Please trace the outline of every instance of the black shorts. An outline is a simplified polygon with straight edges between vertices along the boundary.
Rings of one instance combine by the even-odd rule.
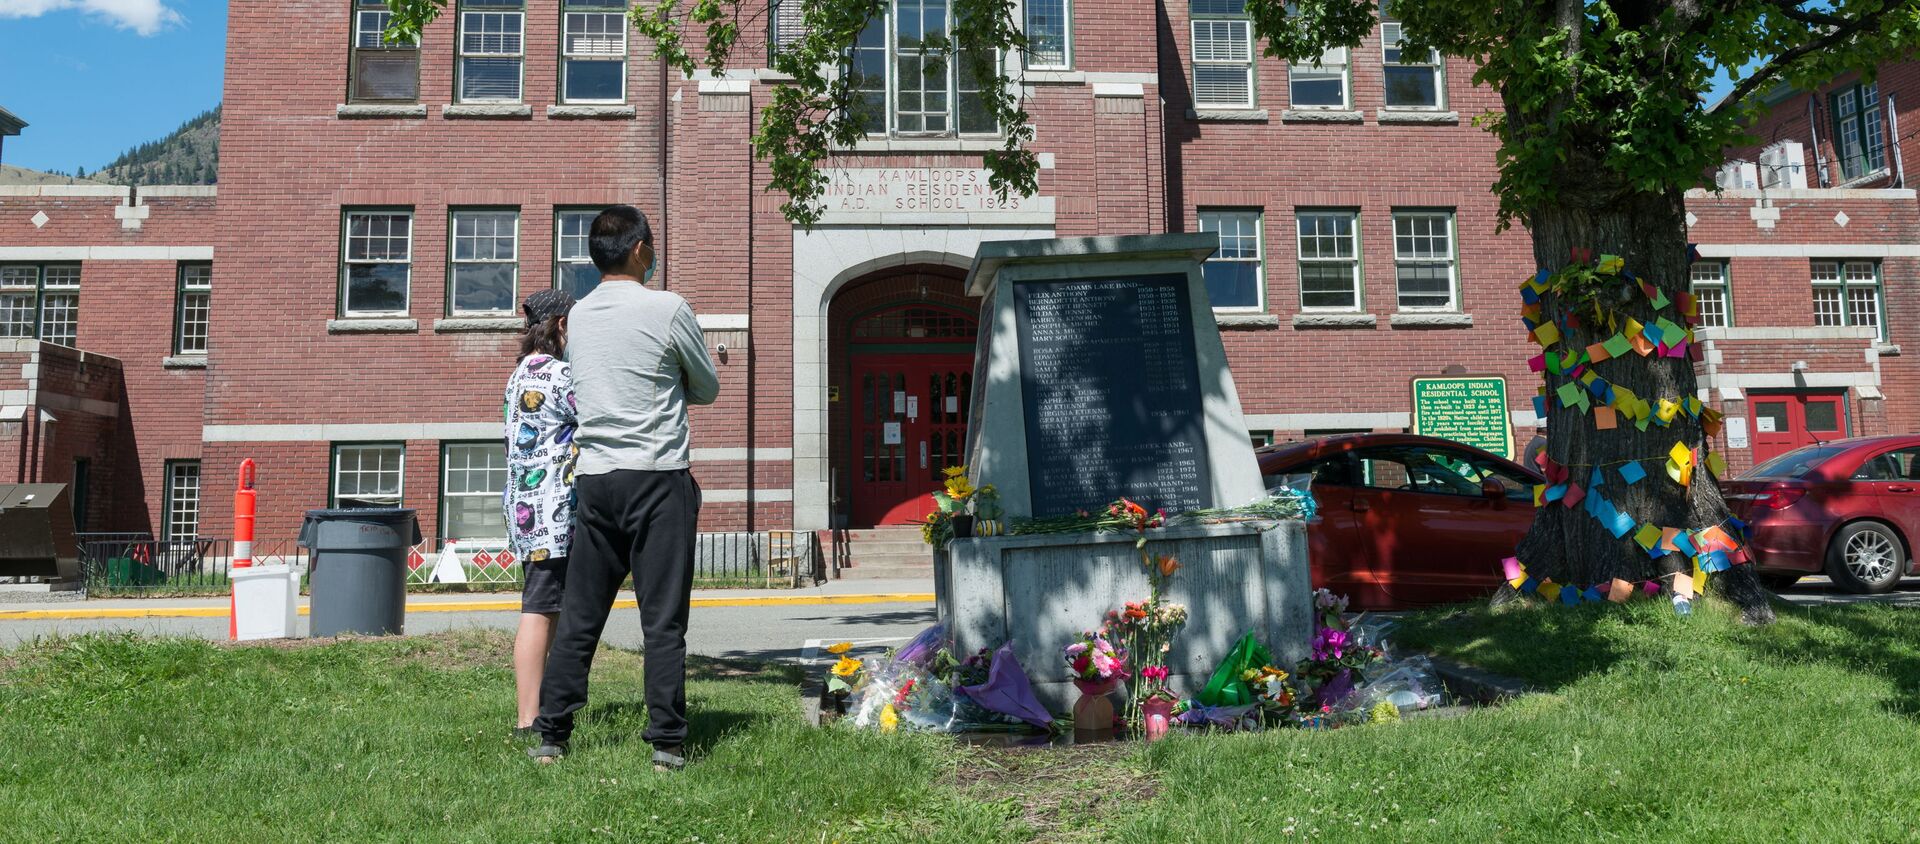
[[[554,614],[561,611],[566,579],[567,557],[561,556],[538,562],[523,562],[525,577],[522,598],[522,613]]]

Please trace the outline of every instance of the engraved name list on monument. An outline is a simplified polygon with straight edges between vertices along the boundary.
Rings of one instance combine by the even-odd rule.
[[[1209,506],[1210,481],[1202,426],[1202,398],[1185,275],[1163,275],[1104,280],[1019,282],[1015,286],[1031,496],[1035,516],[1068,514],[1080,509],[1094,510],[1122,496],[1174,512]]]

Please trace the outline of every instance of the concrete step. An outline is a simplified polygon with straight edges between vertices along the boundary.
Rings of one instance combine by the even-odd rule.
[[[876,528],[849,530],[846,534],[848,541],[855,543],[874,541],[885,542],[920,541],[921,533],[919,526],[909,525],[905,526],[887,526]]]
[[[892,564],[876,565],[872,564],[851,566],[840,569],[840,578],[847,580],[912,579],[927,581],[927,588],[931,589],[932,567],[930,560],[922,565]]]
[[[903,556],[931,556],[931,547],[916,537],[910,541],[886,541],[870,540],[849,543],[850,553],[857,557],[864,555]]]

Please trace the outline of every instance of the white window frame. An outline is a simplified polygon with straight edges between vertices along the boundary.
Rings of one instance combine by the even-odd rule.
[[[1700,316],[1699,326],[1703,328],[1730,328],[1736,325],[1730,287],[1730,273],[1727,261],[1706,259],[1694,262],[1690,267],[1689,288],[1695,299]],[[1717,294],[1721,321],[1717,324],[1707,322],[1706,300],[1702,295],[1703,291]]]
[[[905,130],[901,124],[899,65],[902,55],[898,31],[899,0],[889,0],[883,13],[869,22],[868,27],[880,26],[884,34],[882,49],[885,55],[884,122],[880,131],[868,130],[867,137],[903,137],[903,138],[1000,138],[1001,130],[997,127],[990,130],[964,130],[960,127],[962,113],[959,107],[962,96],[970,91],[963,90],[965,58],[957,53],[949,57],[942,57],[945,62],[946,128],[941,130]],[[951,35],[957,22],[952,0],[937,0],[945,5],[945,32]],[[941,50],[927,50],[920,53],[923,60],[930,57],[941,57]],[[941,114],[942,112],[924,109],[924,101],[920,110],[911,113],[924,116]],[[1004,70],[1005,56],[995,55],[993,65]],[[855,44],[850,50],[872,50]],[[856,90],[857,97],[867,89]],[[935,0],[917,0],[917,2],[934,2]]]
[[[182,356],[205,356],[210,342],[210,310],[212,265],[205,262],[182,262],[176,266],[177,279],[173,353]]]
[[[1400,45],[1404,43],[1404,24],[1398,21],[1383,18],[1381,22],[1382,46],[1382,109],[1396,111],[1444,111],[1447,105],[1445,64],[1436,49],[1429,49],[1427,62],[1408,62],[1406,52]],[[1395,105],[1387,102],[1386,68],[1429,68],[1434,80],[1435,102],[1431,105]],[[1389,61],[1390,51],[1399,51],[1401,61]],[[1389,37],[1390,29],[1393,35]]]
[[[494,208],[457,208],[449,210],[448,241],[448,282],[446,290],[446,311],[448,315],[461,317],[513,315],[516,311],[518,283],[520,228],[520,215],[518,209]],[[494,310],[458,309],[459,268],[466,266],[480,266],[484,265],[504,265],[510,268],[511,281],[507,307]],[[491,219],[510,218],[512,227],[511,256],[503,259],[494,254],[484,258],[471,257],[460,258],[459,243],[463,236],[458,232],[462,218]],[[498,232],[484,236],[474,235],[477,240],[490,242],[498,237]]]
[[[190,541],[198,538],[203,499],[201,464],[199,460],[174,460],[165,462],[162,538],[168,541]],[[181,531],[182,523],[190,513],[192,530]]]
[[[1295,210],[1296,255],[1297,265],[1301,270],[1297,275],[1301,311],[1335,313],[1360,313],[1365,311],[1365,294],[1362,265],[1360,217],[1357,211],[1334,208],[1310,208]],[[1305,266],[1351,265],[1353,306],[1308,306],[1305,301]],[[1303,242],[1309,236],[1301,231],[1301,223],[1308,217],[1345,217],[1349,222],[1352,256],[1348,258],[1306,257]],[[1313,237],[1324,237],[1316,232]]]
[[[1824,259],[1810,262],[1810,279],[1815,292],[1815,325],[1825,325],[1820,322],[1818,295],[1822,292],[1837,291],[1839,304],[1838,316],[1841,326],[1854,327],[1864,325],[1854,306],[1856,292],[1871,290],[1874,310],[1874,324],[1878,339],[1884,342],[1889,338],[1881,264],[1877,261]],[[1861,274],[1863,269],[1871,275]]]
[[[451,539],[466,543],[504,546],[508,537],[505,519],[499,508],[509,469],[504,446],[499,442],[448,441],[441,444],[440,519],[438,534],[443,541]],[[497,534],[490,536],[455,536],[452,532],[452,508],[447,503],[452,498],[481,499],[490,507]],[[464,454],[468,452],[485,453],[498,460],[498,468],[501,478],[499,484],[479,491],[453,492],[454,471],[469,473],[494,471],[492,466],[475,469],[470,462],[456,467],[451,459],[457,450]]]
[[[594,267],[591,257],[590,237],[592,220],[604,209],[557,208],[554,217],[554,253],[555,258],[552,285],[556,289],[565,289],[564,283],[565,277],[564,268],[568,266],[579,266]],[[585,228],[579,235],[569,235],[566,230],[566,221],[570,218],[585,218]],[[569,257],[567,250],[567,242],[570,237],[578,237],[580,245],[579,256]]]
[[[354,475],[385,475],[386,471],[377,465],[371,470],[365,468],[365,454],[391,451],[398,456],[395,470],[395,492],[391,494],[377,493],[352,495],[348,500],[380,503],[384,507],[399,507],[404,502],[406,450],[403,442],[379,442],[375,443],[342,443],[333,445],[329,483],[330,501],[333,508],[341,508],[343,499],[341,490],[346,458],[349,453],[354,454]]]
[[[1029,52],[1026,57],[1026,66],[1027,70],[1050,71],[1062,71],[1071,70],[1073,66],[1073,32],[1074,10],[1072,0],[1058,0],[1062,7],[1063,17],[1062,50],[1062,61],[1055,63],[1040,63],[1033,61],[1033,54]],[[1031,39],[1031,20],[1032,0],[1025,0],[1022,5],[1023,32],[1028,33]]]
[[[524,2],[516,6],[494,5],[472,6],[462,3],[459,9],[459,30],[456,46],[455,101],[459,103],[506,103],[517,104],[525,101],[526,37],[526,12]],[[465,94],[467,70],[467,61],[471,60],[514,60],[518,72],[515,97],[470,97]],[[519,25],[517,35],[519,47],[518,51],[505,51],[469,50],[467,44],[469,27],[492,16],[517,19]],[[487,34],[483,25],[482,34]]]
[[[1189,30],[1193,83],[1191,97],[1195,110],[1246,110],[1254,108],[1258,100],[1257,75],[1255,71],[1250,19],[1244,12],[1238,15],[1201,13],[1195,12],[1190,22]],[[1200,94],[1200,71],[1202,67],[1217,68],[1237,68],[1245,73],[1247,97],[1241,102],[1204,102]],[[1221,26],[1229,27],[1229,35],[1217,41],[1210,35],[1206,43],[1225,46],[1224,52],[1217,46],[1211,47],[1203,56],[1201,32],[1203,26],[1209,29]]]
[[[73,263],[0,263],[0,299],[11,299],[20,303],[0,311],[29,317],[25,322],[10,320],[0,324],[0,338],[32,339],[72,347],[77,343],[82,265]],[[48,328],[57,322],[51,317],[56,310],[71,317],[59,319],[57,323],[72,330],[72,335],[51,336]],[[51,301],[57,298],[63,301],[57,308]],[[61,280],[52,279],[56,271]]]
[[[1335,47],[1329,49],[1311,62],[1300,62],[1290,63],[1288,68],[1289,86],[1289,108],[1296,110],[1348,111],[1353,110],[1352,83],[1352,58],[1350,50],[1344,47]],[[1341,100],[1340,104],[1300,104],[1293,91],[1297,76],[1301,74],[1324,76],[1336,65],[1339,69]],[[1337,55],[1338,61],[1330,60]]]
[[[1867,178],[1888,169],[1883,108],[1878,97],[1878,82],[1851,85],[1831,95],[1834,121],[1837,125],[1835,140],[1843,182]],[[1877,165],[1873,160],[1876,156],[1880,159]]]
[[[405,316],[410,312],[411,298],[412,245],[415,226],[414,213],[411,209],[387,208],[355,208],[342,211],[341,266],[338,294],[338,315],[347,319]],[[351,267],[355,265],[379,265],[384,264],[404,264],[407,269],[404,300],[401,309],[384,311],[351,309],[350,288]],[[353,241],[352,224],[355,216],[374,217],[403,217],[407,222],[406,255],[399,259],[351,258]],[[367,234],[370,243],[373,236]]]
[[[590,0],[584,3],[567,0],[561,4],[561,58],[558,82],[562,104],[626,104],[628,95],[627,64],[630,54],[629,25],[626,16],[626,8],[622,0]],[[574,62],[597,62],[616,63],[621,67],[619,96],[612,99],[581,98],[572,96],[568,88],[568,66]],[[590,51],[577,52],[572,49],[573,41],[571,37],[576,19],[583,21],[595,17],[610,17],[620,40],[618,52]]]
[[[1449,209],[1405,209],[1392,212],[1395,256],[1395,284],[1396,306],[1399,312],[1416,313],[1457,312],[1461,310],[1458,236],[1455,212]],[[1443,265],[1447,271],[1448,301],[1444,305],[1410,306],[1404,303],[1405,291],[1401,290],[1399,271],[1402,266],[1434,267]],[[1439,220],[1444,223],[1447,252],[1445,259],[1408,253],[1401,251],[1401,225],[1403,221],[1410,223],[1416,219]],[[1432,237],[1409,232],[1405,237]]]
[[[1216,231],[1222,218],[1233,218],[1243,224],[1250,218],[1253,228],[1254,255],[1251,259],[1221,257],[1221,251],[1208,258],[1206,263],[1222,262],[1253,263],[1255,270],[1256,292],[1256,303],[1252,305],[1232,306],[1214,306],[1213,311],[1225,313],[1265,313],[1268,305],[1267,281],[1264,269],[1264,213],[1262,209],[1235,208],[1204,208],[1196,211],[1199,230],[1203,232]]]

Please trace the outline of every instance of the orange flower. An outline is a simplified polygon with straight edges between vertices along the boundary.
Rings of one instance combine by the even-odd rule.
[[[1144,608],[1139,604],[1135,603],[1128,603],[1125,616],[1130,619],[1145,619],[1148,615]]]
[[[1170,576],[1180,568],[1180,564],[1175,556],[1169,555],[1162,555],[1158,557],[1158,565],[1160,573],[1164,577]]]

